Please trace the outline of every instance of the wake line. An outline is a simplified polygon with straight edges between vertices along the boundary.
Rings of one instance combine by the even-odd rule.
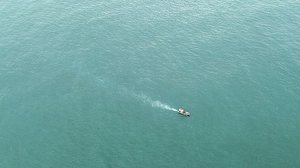
[[[159,108],[168,110],[177,112],[177,109],[173,108],[166,104],[159,102],[161,101],[156,100],[156,101],[151,102],[152,107],[158,107]]]
[[[157,100],[153,100],[150,98],[142,94],[137,96],[140,97],[144,103],[148,103],[149,104],[153,107],[160,108],[166,110],[177,112],[178,110],[174,108],[173,108],[170,106]]]
[[[157,100],[153,100],[149,97],[145,95],[142,93],[138,94],[133,91],[129,90],[126,88],[122,88],[122,92],[128,95],[132,96],[140,101],[145,102],[143,103],[148,104],[152,106],[153,107],[162,109],[171,111],[178,112],[178,110],[174,108],[167,104],[160,102],[162,101]]]

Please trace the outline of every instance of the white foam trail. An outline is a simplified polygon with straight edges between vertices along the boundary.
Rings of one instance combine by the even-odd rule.
[[[178,111],[174,108],[173,108],[166,104],[159,102],[161,101],[156,100],[156,101],[151,102],[152,107],[156,107],[168,110],[175,111],[177,112]]]
[[[142,94],[140,95],[136,95],[139,97],[144,101],[142,102],[148,103],[153,107],[159,108],[172,111],[177,112],[178,110],[174,108],[173,108],[168,105],[157,100],[153,100],[150,98]]]
[[[126,88],[121,88],[121,91],[125,94],[130,95],[147,104],[149,104],[153,107],[162,109],[172,111],[177,112],[178,110],[174,108],[167,104],[161,102],[157,100],[153,100],[149,97],[143,94],[144,93],[138,94],[137,94],[133,91],[129,90]]]

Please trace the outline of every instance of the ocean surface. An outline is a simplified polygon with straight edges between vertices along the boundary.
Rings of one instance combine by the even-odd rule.
[[[300,162],[300,0],[226,0],[173,0],[169,1],[153,0],[84,0],[80,1],[68,0],[0,0],[0,168],[207,168],[299,168]],[[191,117],[184,117],[177,114],[175,110],[182,106],[192,113]]]

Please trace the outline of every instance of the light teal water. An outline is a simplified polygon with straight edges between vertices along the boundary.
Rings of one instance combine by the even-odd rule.
[[[212,168],[226,167],[231,168],[257,167],[286,168],[299,167],[300,143],[300,21],[300,2],[292,0],[281,1],[235,0],[226,1],[216,0],[209,1],[185,0],[161,1],[155,0],[63,1],[49,0],[5,1],[1,0],[0,5],[0,168],[117,168],[153,168],[157,167],[170,168],[197,168],[201,167]],[[175,108],[183,106],[193,114],[190,118],[185,118],[166,108]]]

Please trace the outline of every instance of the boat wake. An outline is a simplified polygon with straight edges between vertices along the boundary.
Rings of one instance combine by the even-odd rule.
[[[159,108],[164,110],[175,111],[173,112],[178,112],[178,110],[165,103],[162,103],[162,102],[158,100],[154,100],[142,93],[138,94],[133,91],[126,88],[122,88],[122,93],[133,96],[136,99],[143,102],[143,103],[148,104],[155,108]]]
[[[177,112],[178,110],[174,108],[173,108],[167,104],[161,102],[157,100],[153,100],[149,97],[143,94],[138,95],[139,98],[141,98],[143,102],[151,105],[152,107],[159,108],[166,110]]]
[[[172,111],[177,112],[178,110],[169,106],[169,105],[163,103],[157,100],[152,102],[151,103],[152,107],[157,107],[163,109]]]

